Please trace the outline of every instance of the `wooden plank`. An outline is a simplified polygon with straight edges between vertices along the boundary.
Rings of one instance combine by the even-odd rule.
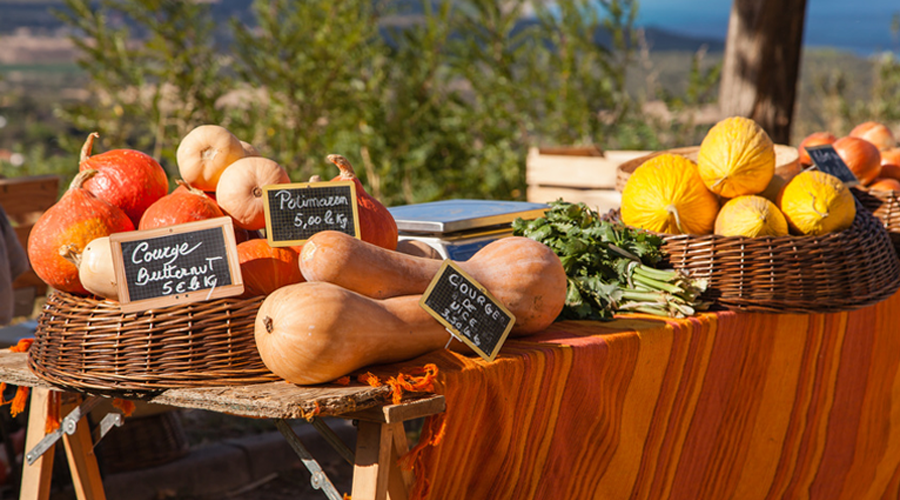
[[[544,203],[562,198],[563,200],[575,203],[582,202],[602,213],[619,207],[621,202],[621,194],[613,189],[604,190],[592,189],[577,189],[554,187],[528,186],[527,199],[531,202],[535,202]]]
[[[39,218],[41,213],[51,206],[57,201],[59,192],[59,177],[55,175],[48,175],[44,176],[34,176],[0,179],[0,204],[14,225],[27,225],[32,224]]]
[[[55,445],[49,449],[31,465],[24,461],[21,486],[19,500],[45,500],[49,498],[51,483]],[[51,401],[50,390],[44,387],[37,387],[32,389],[30,399],[30,406],[27,425],[25,451],[29,451],[42,440],[45,434],[46,419],[49,413]]]
[[[431,395],[420,399],[404,402],[400,404],[375,407],[365,410],[344,415],[342,417],[373,422],[392,424],[399,423],[443,412],[446,408],[446,404],[444,396],[438,395]]]
[[[646,155],[648,151],[626,151],[606,152],[603,157],[544,154],[536,148],[532,148],[529,152],[526,162],[526,180],[529,185],[575,187],[581,188],[614,189],[616,184],[616,168],[622,163],[631,159]]]
[[[372,387],[365,384],[301,386],[282,381],[248,385],[169,389],[158,393],[150,393],[143,399],[148,402],[180,407],[213,411],[248,417],[293,419],[332,416],[340,416],[390,402],[391,390],[389,386]],[[50,388],[55,386],[39,378],[27,368],[25,353],[12,353],[7,350],[0,350],[0,380],[15,385]]]
[[[393,446],[393,437],[389,425],[372,422],[360,421],[358,427],[356,452],[351,496],[355,500],[386,500],[390,469],[389,462]]]
[[[93,450],[93,439],[86,417],[82,417],[77,424],[75,433],[71,435],[63,434],[62,437],[72,478],[73,486],[76,496],[80,500],[105,500],[105,494],[96,456]],[[69,398],[62,406],[61,416],[67,415],[77,407],[83,399],[79,396]]]

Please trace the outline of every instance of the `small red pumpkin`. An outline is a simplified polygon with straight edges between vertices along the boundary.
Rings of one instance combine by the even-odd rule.
[[[331,181],[342,181],[351,180],[355,182],[360,230],[360,239],[386,249],[395,250],[398,242],[398,229],[394,218],[384,205],[365,191],[353,168],[347,159],[341,155],[333,154],[326,157],[340,169],[340,174]]]
[[[140,220],[139,229],[142,230],[168,226],[225,216],[213,199],[201,190],[192,187],[179,180],[180,186],[171,193],[159,199],[148,208]]]
[[[82,148],[79,168],[80,172],[91,169],[99,170],[97,174],[85,181],[84,188],[91,192],[96,196],[122,209],[137,227],[145,210],[152,204],[167,194],[169,189],[168,177],[164,169],[150,156],[139,151],[128,149],[114,149],[101,154],[90,156],[94,141],[99,135],[95,132],[89,135]]]
[[[99,198],[83,187],[85,181],[99,172],[93,169],[80,172],[75,176],[68,189],[54,205],[45,211],[31,230],[27,244],[27,251],[32,268],[39,277],[51,287],[67,292],[84,295],[90,295],[80,282],[78,268],[68,259],[80,254],[86,245],[95,239],[115,233],[134,230],[133,223],[123,210]]]
[[[275,290],[289,284],[298,283],[305,281],[299,267],[299,255],[292,247],[271,247],[265,239],[251,239],[236,245],[245,289],[244,296],[268,295]]]

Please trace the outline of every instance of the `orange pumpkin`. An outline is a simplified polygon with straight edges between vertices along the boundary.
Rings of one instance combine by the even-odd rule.
[[[884,177],[878,177],[867,187],[871,190],[876,191],[900,191],[900,180],[894,178]]]
[[[202,191],[179,181],[180,187],[157,201],[147,209],[140,221],[139,229],[143,230],[220,217],[225,215],[212,198]]]
[[[887,149],[881,151],[881,161],[882,165],[886,165],[891,164],[896,165],[900,165],[900,147],[895,147]]]
[[[164,169],[151,156],[139,151],[128,149],[114,149],[101,154],[91,156],[94,140],[100,136],[96,132],[89,135],[82,148],[79,171],[94,169],[99,171],[84,182],[84,188],[91,192],[96,196],[122,209],[137,227],[145,210],[156,201],[167,194],[169,189],[168,177]]]
[[[858,137],[868,141],[874,145],[880,150],[889,149],[895,147],[896,141],[891,130],[885,124],[874,121],[868,121],[855,126],[848,135],[852,137]]]
[[[340,169],[340,174],[331,181],[342,181],[351,180],[355,183],[357,199],[360,230],[360,239],[390,250],[395,250],[398,242],[398,228],[392,215],[380,202],[366,192],[348,160],[341,155],[333,154],[326,157]]]
[[[876,146],[867,140],[856,137],[847,136],[837,140],[832,145],[837,153],[862,184],[867,185],[880,175],[881,167],[881,156],[880,152]]]
[[[98,172],[92,169],[78,173],[60,200],[44,212],[32,229],[27,242],[27,251],[32,268],[39,277],[51,287],[67,292],[84,295],[90,294],[80,282],[78,267],[69,259],[82,252],[86,245],[95,239],[114,233],[135,230],[131,220],[123,210],[97,197],[82,186],[84,182]]]
[[[245,289],[244,296],[268,295],[277,289],[289,284],[298,283],[305,281],[299,267],[299,254],[291,247],[271,247],[265,239],[251,239],[236,245]]]

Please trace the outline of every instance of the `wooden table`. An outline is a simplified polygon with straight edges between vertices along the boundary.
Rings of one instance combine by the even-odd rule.
[[[321,487],[328,478],[315,474],[316,464],[285,420],[303,418],[310,419],[343,456],[354,463],[352,497],[356,500],[405,499],[413,479],[410,473],[399,468],[396,461],[409,449],[403,422],[442,412],[445,408],[444,396],[421,394],[397,404],[390,404],[390,387],[346,386],[301,387],[284,381],[250,385],[204,388],[170,389],[150,397],[145,401],[184,408],[205,410],[249,417],[274,419],[278,428],[311,471],[314,487]],[[0,380],[8,384],[32,388],[30,408],[26,433],[26,452],[32,449],[44,436],[45,422],[55,399],[49,397],[51,391],[62,391],[35,376],[26,366],[26,354],[1,350],[0,355]],[[61,437],[66,452],[75,491],[79,499],[104,499],[105,495],[93,447],[93,438],[86,421],[81,418],[73,435],[63,433]],[[24,464],[20,499],[44,499],[49,498],[53,456],[51,448],[30,465]],[[358,420],[356,451],[352,453],[319,419],[328,416]],[[64,391],[60,404],[60,419],[79,406],[85,395]]]

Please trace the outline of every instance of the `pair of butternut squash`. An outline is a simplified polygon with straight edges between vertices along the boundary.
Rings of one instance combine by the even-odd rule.
[[[385,249],[338,232],[326,231],[315,235],[305,243],[300,255],[300,268],[307,282],[282,287],[268,296],[260,306],[255,325],[255,335],[261,358],[272,372],[291,382],[306,385],[328,382],[369,365],[402,361],[445,347],[450,337],[444,327],[419,306],[419,300],[440,267],[441,261]],[[566,296],[566,274],[558,257],[548,246],[527,238],[509,237],[490,242],[469,260],[457,263],[515,315],[516,321],[510,336],[520,336],[535,333],[547,328],[561,312]],[[462,344],[454,341],[454,349],[466,349]]]

